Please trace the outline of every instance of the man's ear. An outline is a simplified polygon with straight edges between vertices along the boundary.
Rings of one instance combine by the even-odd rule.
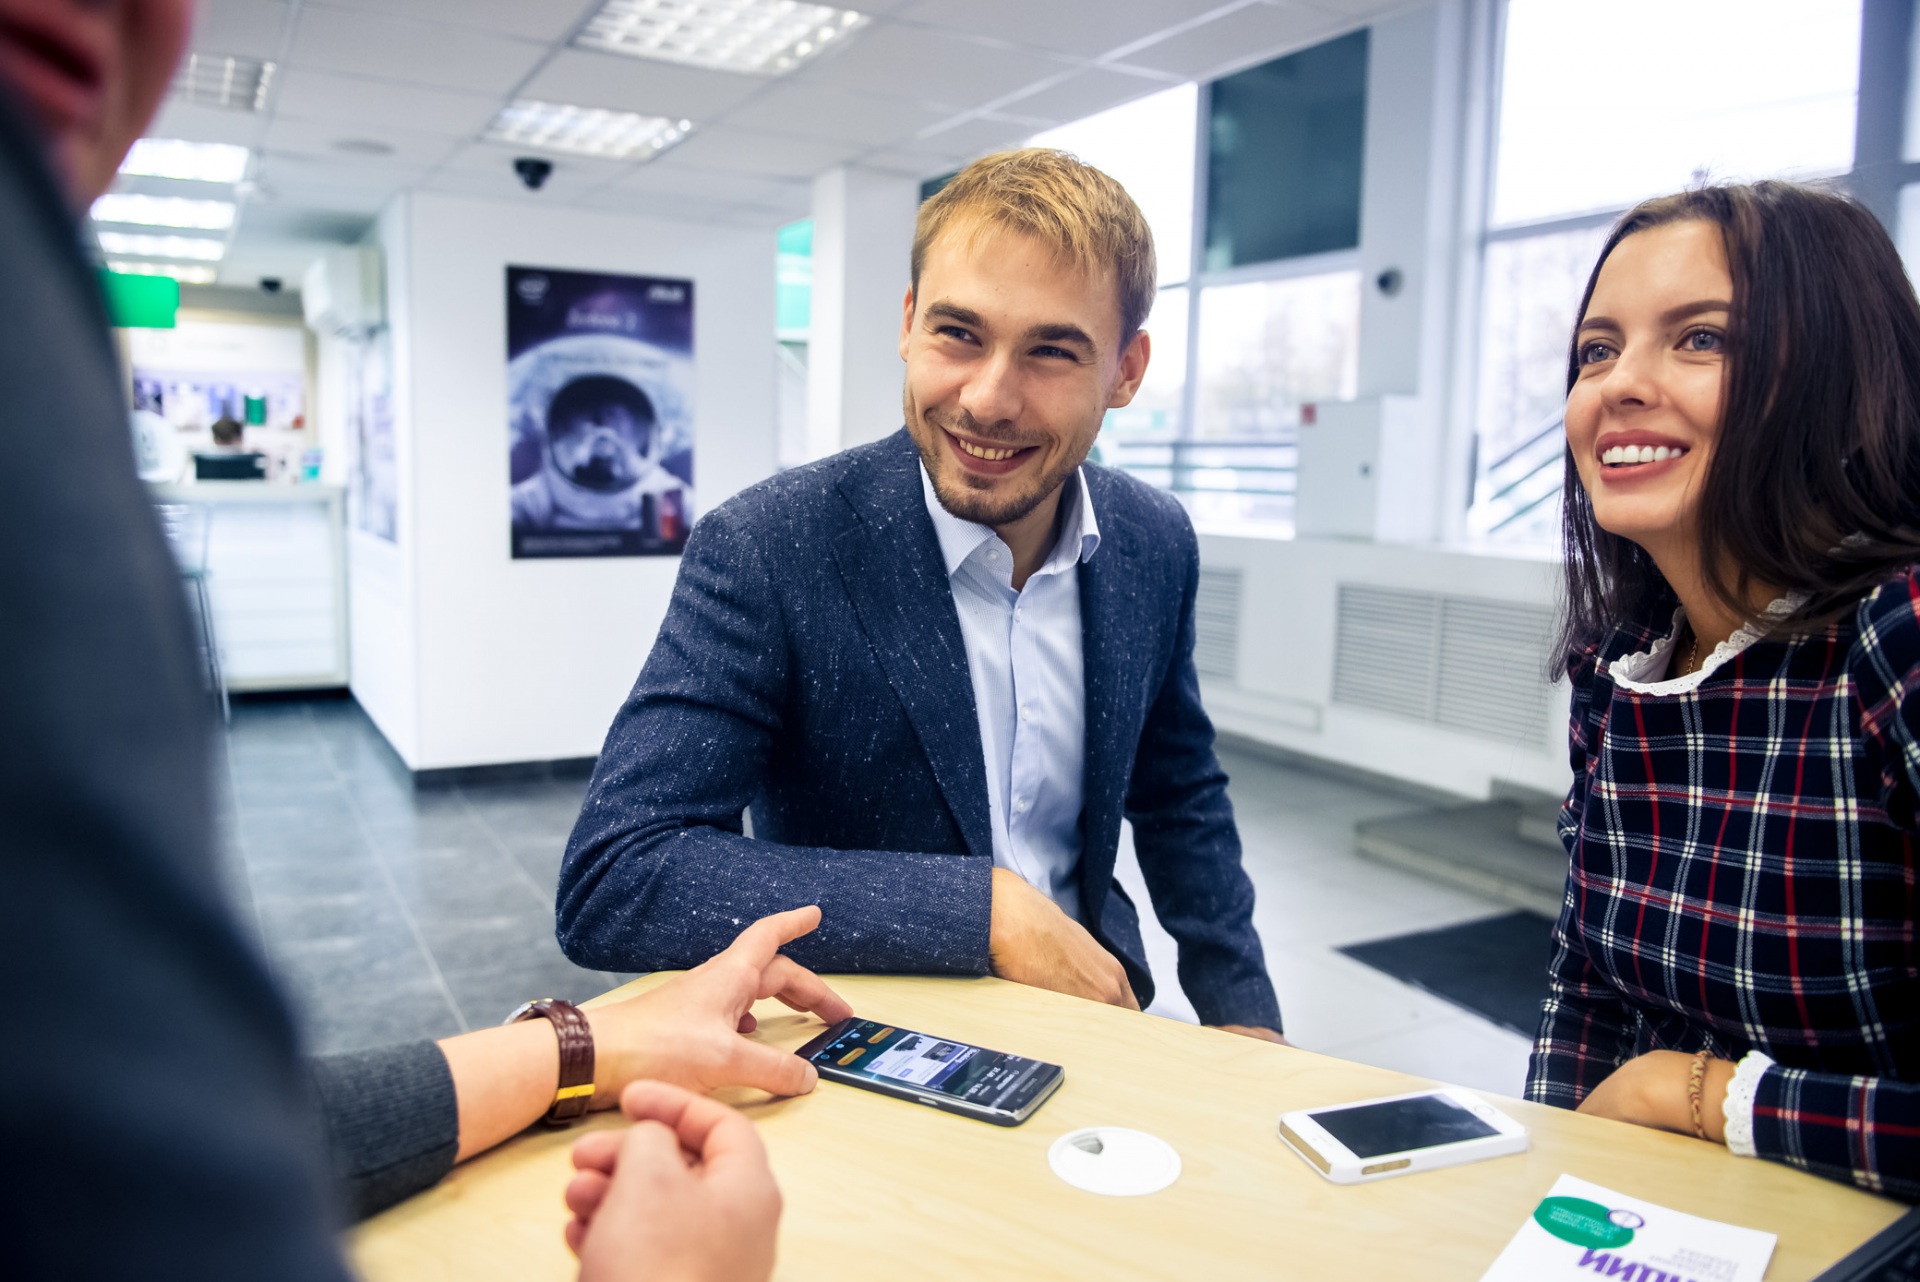
[[[1108,408],[1118,408],[1129,404],[1136,394],[1148,368],[1151,352],[1151,336],[1144,330],[1139,330],[1121,353],[1119,365],[1120,378],[1110,398]]]
[[[914,316],[915,298],[913,288],[910,284],[904,295],[902,323],[899,338],[899,353],[903,361],[908,358],[908,350]]]

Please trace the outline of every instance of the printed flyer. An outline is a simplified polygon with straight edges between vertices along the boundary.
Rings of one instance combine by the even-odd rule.
[[[1563,1174],[1483,1277],[1481,1282],[1572,1282],[1599,1277],[1629,1282],[1761,1282],[1777,1240],[1776,1235],[1687,1215]]]

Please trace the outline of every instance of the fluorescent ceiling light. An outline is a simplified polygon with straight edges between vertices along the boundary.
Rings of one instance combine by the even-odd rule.
[[[103,231],[96,234],[101,248],[109,254],[208,261],[218,261],[225,255],[225,241],[203,238]]]
[[[512,102],[497,115],[484,136],[491,140],[597,157],[648,160],[682,140],[693,128],[691,121],[523,99]]]
[[[98,198],[90,209],[95,222],[174,227],[207,230],[227,230],[235,222],[236,206],[233,202],[123,193],[108,193]]]
[[[250,153],[247,148],[233,144],[196,142],[174,139],[141,138],[136,141],[119,168],[123,174],[220,183],[237,183],[244,179]]]
[[[171,91],[175,98],[199,105],[256,113],[263,107],[277,64],[255,58],[195,53],[189,55],[177,73]]]
[[[213,266],[178,263],[145,262],[121,260],[110,260],[107,264],[109,270],[124,274],[169,276],[184,284],[214,284],[217,279],[217,271]]]
[[[775,75],[790,71],[802,61],[838,43],[870,21],[864,13],[795,0],[607,0],[572,43],[580,47],[719,70]]]

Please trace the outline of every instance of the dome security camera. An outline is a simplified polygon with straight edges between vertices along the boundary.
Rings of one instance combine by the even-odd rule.
[[[545,159],[533,157],[520,157],[513,160],[513,168],[522,183],[527,189],[535,191],[541,189],[553,171],[554,167],[553,163]]]
[[[278,277],[261,277],[258,283],[261,290],[270,295],[280,293],[283,287],[283,279]]]

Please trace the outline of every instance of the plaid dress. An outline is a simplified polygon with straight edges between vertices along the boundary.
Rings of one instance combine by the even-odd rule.
[[[1613,667],[1659,635],[1647,628],[1621,628],[1574,663],[1570,750],[1574,780],[1558,824],[1571,864],[1550,967],[1550,987],[1528,1075],[1527,1098],[1571,1109],[1623,1061],[1656,1048],[1737,1058],[1756,1048],[1777,1062],[1760,1079],[1752,1120],[1757,1155],[1909,1200],[1920,1199],[1920,956],[1915,943],[1916,834],[1920,821],[1920,567],[1911,567],[1864,598],[1851,615],[1815,634],[1759,640],[1712,670],[1690,691],[1656,694],[1617,687]]]

